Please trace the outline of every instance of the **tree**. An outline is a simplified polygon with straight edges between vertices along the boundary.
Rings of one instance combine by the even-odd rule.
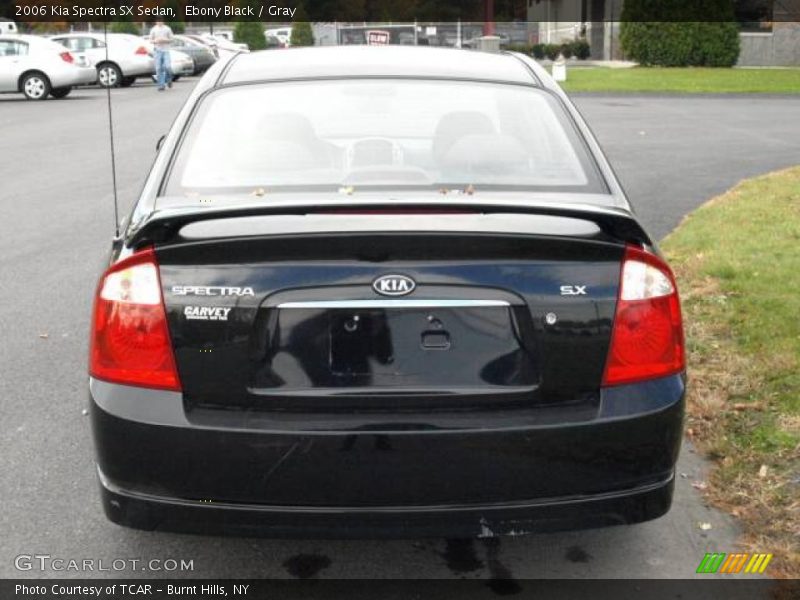
[[[264,28],[263,23],[251,21],[237,21],[234,30],[234,38],[236,42],[246,44],[253,51],[267,48],[267,44],[264,32]]]
[[[302,4],[298,4],[295,16],[296,20],[293,22],[290,39],[290,46],[314,46],[314,39],[311,24],[308,20],[308,17]]]
[[[109,32],[116,33],[123,33],[135,35],[140,35],[140,31],[138,26],[134,22],[130,20],[124,20],[120,21],[115,21],[110,23]]]
[[[179,19],[174,21],[166,21],[166,25],[168,25],[175,34],[181,34],[185,32],[185,23]],[[179,5],[177,0],[166,0],[161,6],[164,8],[171,8],[176,17],[181,15],[181,8]]]
[[[735,21],[733,0],[641,0],[626,0],[623,8],[620,41],[626,56],[644,65],[675,66],[698,66],[731,67],[736,63],[740,49],[738,26]]]
[[[251,51],[261,50],[267,48],[267,43],[264,31],[264,26],[262,22],[249,17],[242,20],[237,21],[234,30],[234,38],[236,42],[247,44]],[[253,7],[255,14],[259,14],[259,8],[255,0],[239,0],[238,5],[243,8],[249,6]]]

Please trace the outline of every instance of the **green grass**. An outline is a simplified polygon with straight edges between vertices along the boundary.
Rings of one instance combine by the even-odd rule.
[[[783,93],[800,94],[800,68],[773,69],[679,68],[661,68],[639,67],[614,69],[598,67],[599,68],[568,68],[568,80],[561,85],[568,92],[593,91],[682,93]]]
[[[785,573],[800,572],[800,419],[800,167],[746,181],[692,213],[663,244],[681,286],[688,345],[690,383],[688,408],[690,437],[718,464],[710,480],[709,499],[743,519],[751,548],[763,547],[776,554],[777,568]]]

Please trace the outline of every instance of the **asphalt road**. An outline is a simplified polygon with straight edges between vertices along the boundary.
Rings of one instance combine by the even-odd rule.
[[[0,577],[85,576],[93,573],[16,571],[13,558],[21,554],[44,554],[67,559],[179,559],[192,560],[195,570],[171,576],[238,577],[488,578],[493,577],[691,577],[705,550],[735,550],[736,528],[728,518],[704,506],[691,482],[702,480],[704,464],[686,447],[680,461],[675,504],[670,514],[656,521],[635,526],[504,539],[489,543],[460,543],[432,540],[408,541],[283,541],[204,537],[125,530],[106,521],[99,506],[86,407],[87,329],[94,285],[113,230],[105,95],[100,90],[80,90],[66,100],[35,103],[0,95],[0,282],[0,319],[3,342],[0,346],[0,486],[3,502],[0,518]],[[797,163],[800,150],[800,97],[651,97],[591,95],[576,100],[597,133],[647,226],[661,238],[689,211],[742,178]],[[153,157],[156,140],[166,130],[190,90],[191,79],[160,95],[150,85],[113,91],[119,188],[123,211],[131,204]],[[125,571],[113,575],[158,576],[164,573]]]

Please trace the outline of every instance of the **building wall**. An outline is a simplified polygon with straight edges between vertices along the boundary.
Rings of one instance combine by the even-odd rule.
[[[800,66],[800,23],[794,22],[774,22],[772,33],[744,33],[740,34],[741,48],[738,62],[738,66]]]
[[[591,57],[596,60],[625,59],[619,43],[619,24],[624,0],[577,0],[543,0],[537,3],[529,1],[528,20],[538,24],[538,41],[556,43],[574,38],[583,20],[588,21],[587,34],[591,49]],[[800,66],[800,22],[787,22],[791,16],[779,1],[774,4],[774,16],[773,31],[769,33],[744,33],[740,34],[741,50],[738,65],[743,66]],[[586,13],[581,9],[586,6]]]

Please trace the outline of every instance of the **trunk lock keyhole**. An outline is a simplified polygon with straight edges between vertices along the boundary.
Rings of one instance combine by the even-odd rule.
[[[443,325],[442,321],[433,315],[432,314],[427,316],[427,320],[430,326],[431,327],[435,329],[442,329]]]

